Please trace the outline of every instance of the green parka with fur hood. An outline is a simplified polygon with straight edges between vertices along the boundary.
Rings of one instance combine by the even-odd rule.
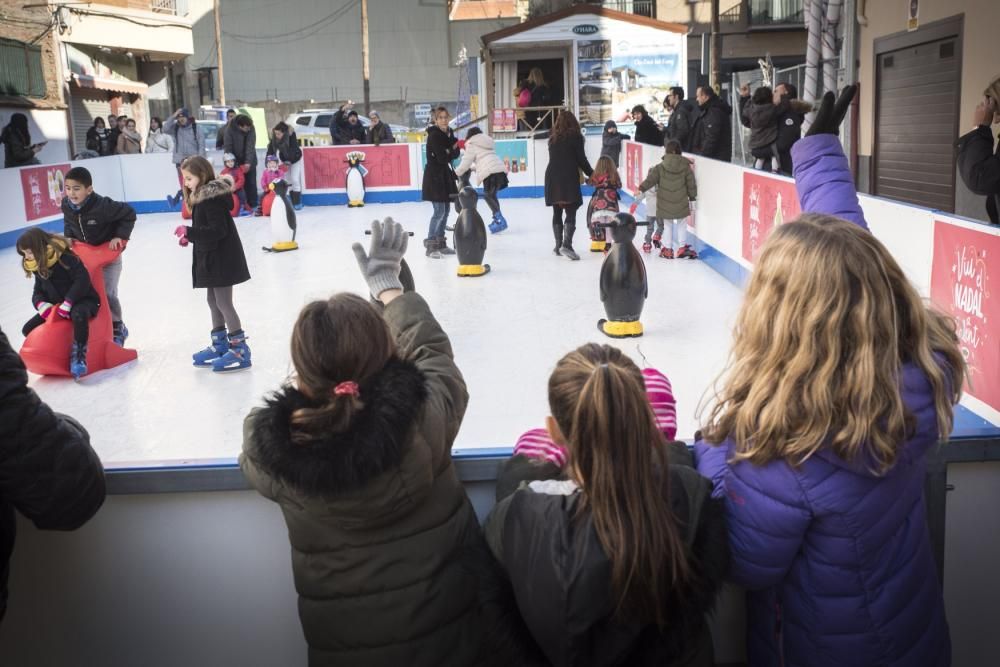
[[[640,192],[644,192],[653,187],[657,187],[656,214],[658,218],[666,220],[686,219],[690,213],[689,202],[697,199],[697,187],[694,174],[687,158],[682,155],[666,153],[659,164],[651,168],[646,178],[639,186]]]

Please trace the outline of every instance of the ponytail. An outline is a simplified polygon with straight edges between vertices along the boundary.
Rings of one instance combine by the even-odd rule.
[[[349,429],[354,416],[364,408],[364,404],[357,395],[328,395],[317,400],[319,406],[296,409],[291,416],[291,441],[296,444],[306,444],[323,434],[343,433]]]
[[[668,622],[667,612],[692,576],[678,525],[669,505],[669,475],[665,442],[655,423],[639,369],[615,347],[587,344],[562,358],[548,383],[551,412],[567,441],[571,463],[583,491],[579,511],[592,517],[596,535],[611,564],[611,589],[616,602],[616,615],[664,627]]]

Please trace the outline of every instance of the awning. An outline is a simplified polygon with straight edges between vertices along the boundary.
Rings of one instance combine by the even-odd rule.
[[[140,95],[144,95],[148,93],[148,85],[144,83],[125,80],[106,78],[77,74],[73,73],[71,78],[78,86],[103,90],[113,92],[122,92]]]

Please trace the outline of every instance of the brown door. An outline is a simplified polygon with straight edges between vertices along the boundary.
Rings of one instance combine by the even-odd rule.
[[[874,194],[952,213],[955,205],[955,164],[954,145],[958,129],[961,69],[959,37],[946,38],[879,54],[877,60]]]

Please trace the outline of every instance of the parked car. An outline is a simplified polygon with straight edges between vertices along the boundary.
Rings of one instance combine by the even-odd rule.
[[[331,143],[330,126],[338,109],[306,109],[300,112],[291,114],[284,120],[296,133],[302,145],[327,145]],[[407,127],[390,123],[389,126],[398,141],[403,141],[402,136],[410,131]],[[370,120],[359,112],[359,121],[366,129],[370,124]]]
[[[219,133],[225,125],[225,121],[217,120],[197,120],[196,125],[199,128],[203,138],[206,149],[210,151],[215,149],[217,137]]]

